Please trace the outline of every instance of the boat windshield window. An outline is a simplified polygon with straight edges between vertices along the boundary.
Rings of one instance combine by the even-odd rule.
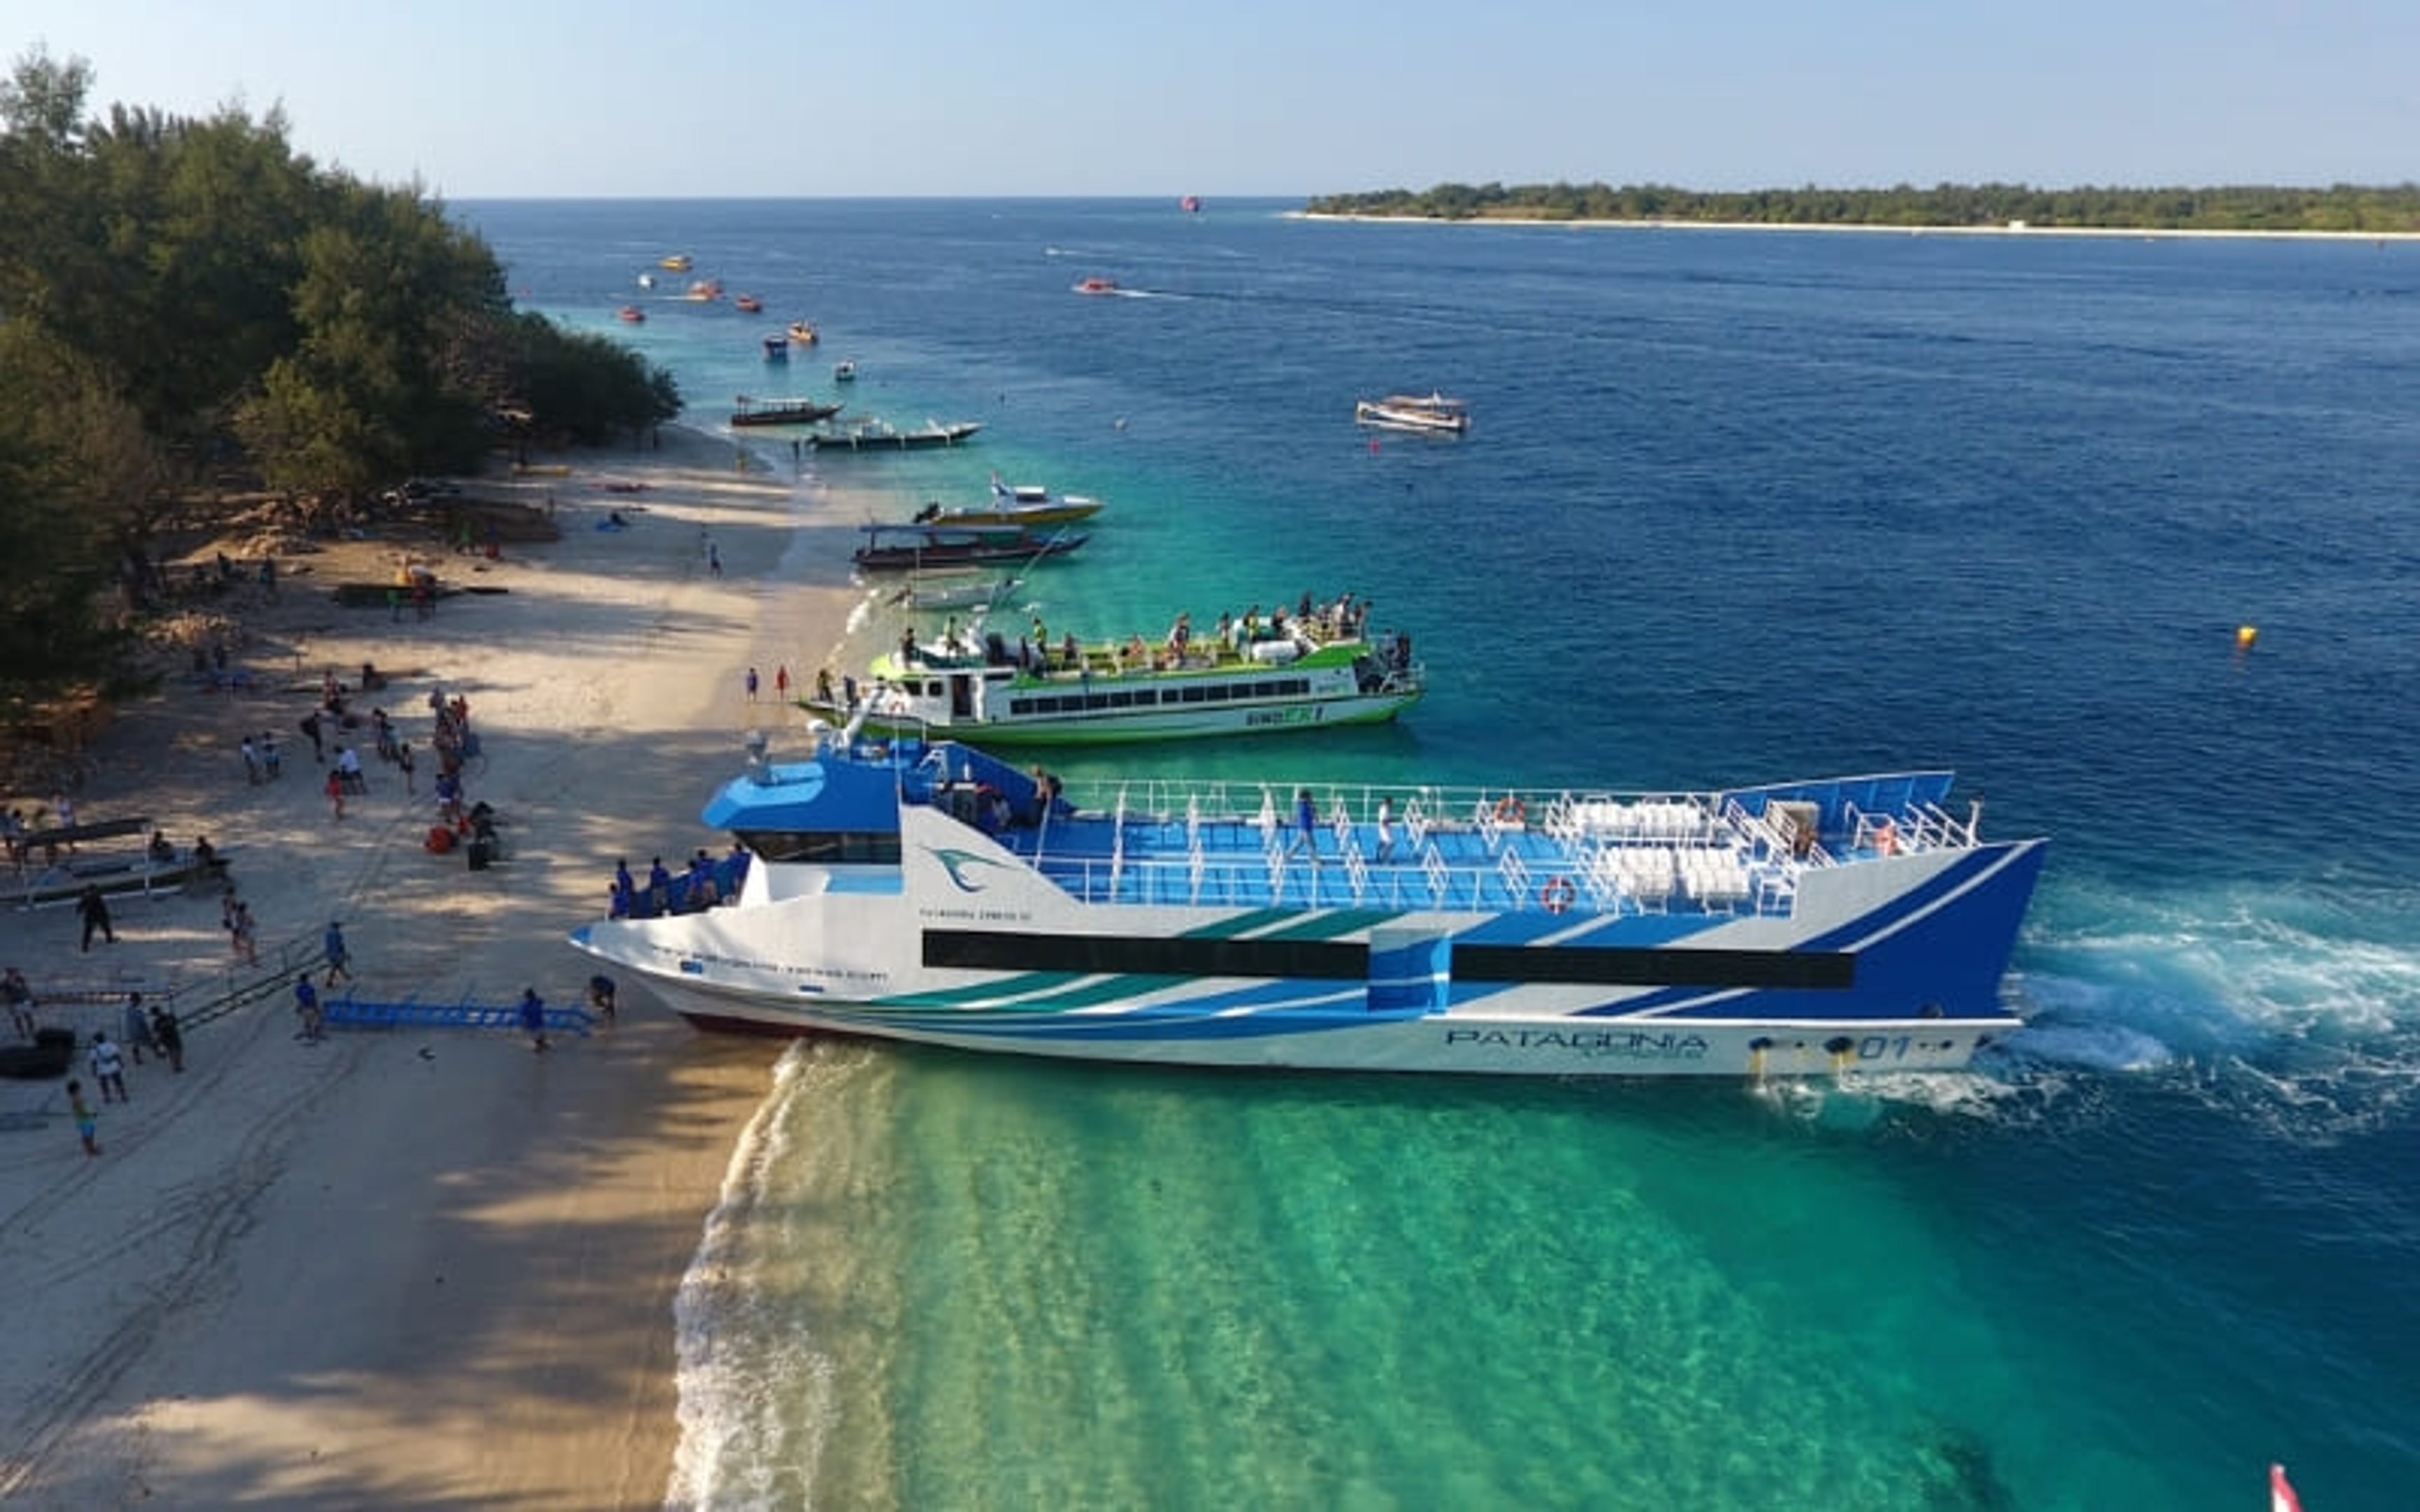
[[[735,835],[750,850],[770,862],[864,863],[897,864],[902,853],[897,832],[741,831]]]

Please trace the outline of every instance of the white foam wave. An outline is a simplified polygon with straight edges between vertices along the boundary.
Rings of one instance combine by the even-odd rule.
[[[740,1135],[726,1171],[717,1205],[705,1221],[701,1242],[675,1297],[679,1437],[664,1503],[673,1509],[797,1505],[796,1487],[812,1485],[828,1427],[836,1418],[832,1365],[793,1321],[770,1315],[757,1304],[758,1250],[769,1235],[765,1215],[769,1176],[788,1155],[788,1110],[797,1098],[816,1094],[841,1067],[803,1040],[784,1053],[776,1065],[773,1088]]]

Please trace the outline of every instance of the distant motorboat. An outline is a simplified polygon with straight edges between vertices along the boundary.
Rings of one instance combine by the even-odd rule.
[[[734,308],[742,313],[753,314],[762,312],[763,306],[761,300],[752,294],[741,293],[734,297]]]
[[[718,280],[707,279],[691,283],[684,297],[690,301],[708,302],[721,299],[723,287]]]
[[[1083,295],[1109,295],[1123,292],[1115,281],[1105,277],[1092,276],[1083,279],[1073,285],[1073,291]]]
[[[763,339],[762,345],[765,360],[770,363],[787,363],[789,355],[789,343],[785,335],[768,335]]]
[[[646,317],[644,312],[633,303],[621,307],[616,313],[617,319],[631,324],[643,323]]]
[[[1180,208],[1187,213],[1198,213],[1202,208],[1202,201],[1197,195],[1186,194],[1180,201]]]
[[[691,259],[687,254],[675,254],[660,257],[659,266],[668,270],[679,272],[689,271],[692,265]]]
[[[978,505],[946,506],[937,501],[929,503],[915,516],[915,523],[952,527],[999,528],[1063,525],[1089,518],[1104,508],[1100,501],[1080,496],[1054,495],[1040,486],[1006,486],[995,475],[992,480],[990,501]]]
[[[1458,436],[1467,432],[1470,423],[1466,401],[1435,393],[1427,396],[1394,394],[1381,399],[1357,401],[1356,408],[1356,423],[1362,425],[1410,433]]]
[[[791,322],[786,328],[788,339],[800,345],[812,345],[818,341],[819,334],[816,329],[811,322],[801,319]]]
[[[637,276],[637,285],[644,289],[652,289],[656,284],[654,274],[647,272],[643,272]]]
[[[835,382],[851,382],[857,378],[857,367],[853,360],[843,360],[835,364],[832,377]]]

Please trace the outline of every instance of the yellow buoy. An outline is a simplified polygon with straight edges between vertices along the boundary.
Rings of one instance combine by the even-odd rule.
[[[2258,632],[2257,626],[2250,625],[2242,625],[2238,627],[2235,638],[2237,649],[2241,651],[2247,651],[2253,648],[2257,639]]]

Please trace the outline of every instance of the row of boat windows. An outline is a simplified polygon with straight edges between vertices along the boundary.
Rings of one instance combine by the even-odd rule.
[[[1280,698],[1302,698],[1311,691],[1309,678],[1272,678],[1251,683],[1187,685],[1157,688],[1119,689],[1113,691],[1021,697],[1010,700],[1010,715],[1048,714]]]
[[[735,835],[748,849],[769,862],[898,864],[902,856],[898,832],[819,832],[740,830]]]

